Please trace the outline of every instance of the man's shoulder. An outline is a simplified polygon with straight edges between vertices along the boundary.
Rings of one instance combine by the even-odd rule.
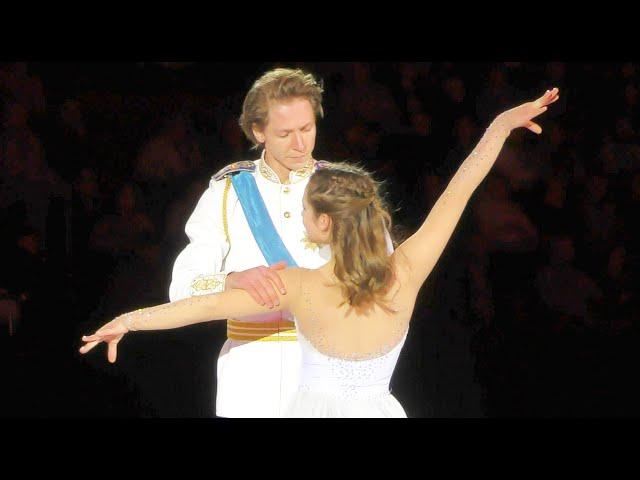
[[[225,179],[230,176],[245,171],[253,173],[257,173],[258,164],[259,160],[246,160],[242,161],[238,161],[225,166],[211,177],[210,186],[214,186],[218,182]],[[324,160],[315,160],[314,170],[330,168],[332,164],[331,162]]]
[[[328,161],[324,160],[316,160],[315,163],[315,169],[318,170],[327,168],[331,167],[332,163]]]
[[[217,182],[226,178],[231,175],[245,171],[252,172],[256,171],[256,161],[247,160],[245,161],[241,161],[235,162],[225,166],[216,173],[211,177],[211,184]]]

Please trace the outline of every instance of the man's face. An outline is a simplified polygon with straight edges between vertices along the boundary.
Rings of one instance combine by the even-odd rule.
[[[297,98],[284,102],[274,103],[269,108],[268,119],[263,131],[254,128],[253,132],[257,140],[264,145],[266,151],[265,156],[266,160],[272,164],[276,163],[289,170],[297,171],[306,165],[310,159],[315,145],[316,131],[316,124],[314,112],[310,102],[306,99]]]

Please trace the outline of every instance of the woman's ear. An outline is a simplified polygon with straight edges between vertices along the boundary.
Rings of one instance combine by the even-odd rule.
[[[325,213],[321,213],[318,218],[318,223],[320,228],[323,232],[327,232],[330,231],[332,225],[332,221],[331,217],[327,214]]]

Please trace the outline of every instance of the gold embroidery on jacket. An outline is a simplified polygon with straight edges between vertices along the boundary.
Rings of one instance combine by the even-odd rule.
[[[227,207],[227,203],[228,193],[231,186],[231,177],[226,177],[226,182],[223,195],[222,210],[223,226],[226,240],[230,245],[230,239],[228,225]]]

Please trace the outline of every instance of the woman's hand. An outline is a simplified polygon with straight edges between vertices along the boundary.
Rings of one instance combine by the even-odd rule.
[[[110,363],[115,363],[117,356],[117,344],[129,330],[126,326],[121,316],[104,325],[92,335],[82,337],[82,340],[86,343],[78,350],[83,354],[88,352],[101,342],[107,342],[108,346],[108,351],[107,355]]]
[[[532,102],[528,102],[504,112],[499,115],[497,119],[503,125],[511,130],[521,127],[524,127],[537,134],[542,133],[542,128],[531,120],[543,113],[547,110],[547,106],[559,99],[559,92],[558,88],[554,88],[548,91],[543,96]]]

